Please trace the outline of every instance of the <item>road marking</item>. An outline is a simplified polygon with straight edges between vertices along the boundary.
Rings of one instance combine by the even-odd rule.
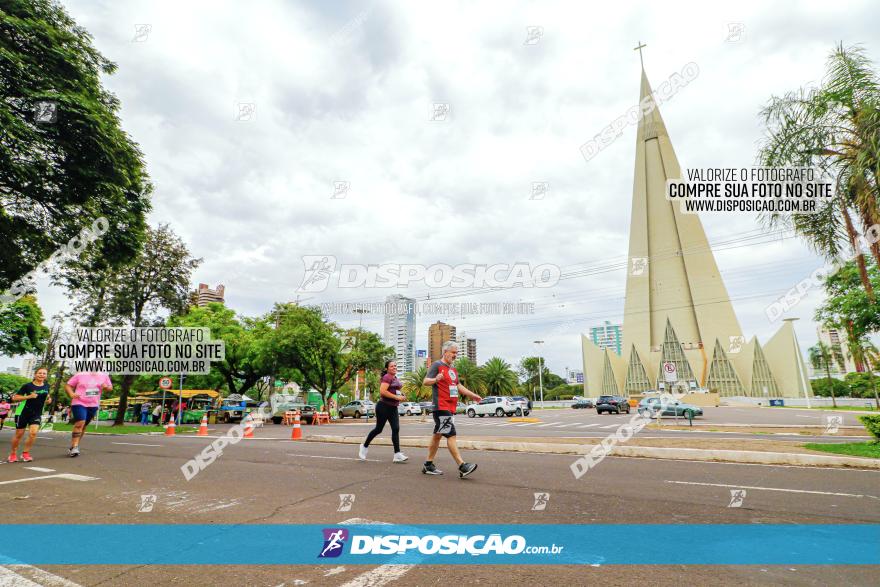
[[[550,423],[538,424],[537,427],[544,427],[553,426],[557,423],[553,422],[552,422]]]
[[[39,467],[23,467],[26,469],[38,472],[48,473],[55,472],[55,471],[56,470],[47,468]]]
[[[518,427],[531,426],[535,424],[533,423],[523,423],[521,424],[516,424],[514,425]]]
[[[325,455],[310,455],[304,454],[286,453],[290,456],[302,457],[313,458],[319,458],[341,460],[347,460],[360,461],[361,459],[353,457],[323,456]],[[382,462],[377,459],[365,459],[366,461],[375,462]]]
[[[141,446],[152,447],[160,447],[164,445],[150,444],[135,443],[121,442],[112,442],[112,444],[123,445]]]
[[[27,478],[0,482],[0,485],[12,484],[36,480],[40,480],[54,478],[58,478],[76,481],[91,481],[99,479],[99,478],[81,475],[64,473],[64,474],[49,475]]]
[[[582,428],[587,428],[596,427],[600,425],[596,423],[595,423],[591,424],[584,424],[579,427]]]
[[[366,572],[345,583],[340,587],[381,587],[386,584],[399,579],[416,566],[413,564],[385,564]],[[357,524],[366,524],[387,525],[390,523],[369,520],[358,518],[354,518],[341,522],[340,525]]]
[[[668,483],[691,485],[709,486],[744,489],[760,490],[784,492],[808,494],[854,497],[861,498],[866,497],[876,499],[880,499],[880,497],[869,495],[856,494],[833,492],[826,492],[820,491],[765,487],[723,484],[719,484],[698,482],[676,481],[667,480]]]
[[[606,425],[600,427],[603,429],[611,429],[616,428],[620,425],[616,424],[612,424],[610,425]]]
[[[0,587],[29,587],[33,586],[42,587],[81,587],[80,585],[62,577],[53,574],[36,567],[30,565],[18,564],[4,566],[0,566]],[[14,572],[17,570],[22,571],[32,579],[30,579],[21,574]],[[30,580],[35,578],[39,583]]]

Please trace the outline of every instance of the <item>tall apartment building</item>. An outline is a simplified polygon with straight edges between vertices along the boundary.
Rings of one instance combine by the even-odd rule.
[[[430,325],[428,333],[429,350],[429,361],[436,361],[442,359],[442,343],[452,340],[456,340],[456,327],[439,321]]]
[[[398,365],[398,370],[401,374],[415,371],[415,333],[416,329],[415,322],[415,300],[401,295],[396,294],[386,297],[386,307],[383,339],[385,344],[393,347]]]
[[[417,349],[416,352],[415,365],[415,369],[419,369],[423,366],[426,366],[427,360],[427,353],[428,353],[427,349]]]
[[[224,292],[225,294],[225,286],[220,284],[214,289],[210,289],[208,285],[200,282],[197,289],[190,293],[190,299],[191,303],[200,307],[206,306],[209,303],[214,302],[225,303]]]
[[[819,340],[831,348],[838,349],[844,359],[843,368],[835,362],[833,362],[832,374],[837,374],[844,375],[847,373],[864,371],[864,367],[857,363],[849,351],[847,345],[847,335],[846,331],[833,328],[824,328],[820,326],[817,330]]]
[[[34,355],[28,355],[23,359],[21,368],[20,369],[20,375],[28,378],[32,378],[42,358]]]
[[[622,327],[619,325],[613,325],[608,321],[604,321],[604,324],[590,329],[590,337],[593,343],[601,349],[608,348],[612,350],[619,356],[621,356],[622,350]]]
[[[475,364],[477,364],[477,342],[475,338],[468,338],[466,333],[462,332],[455,339],[458,344],[459,350],[458,357],[460,358],[465,357]]]

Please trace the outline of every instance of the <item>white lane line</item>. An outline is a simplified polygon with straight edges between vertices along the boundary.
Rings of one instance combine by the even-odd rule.
[[[811,494],[852,497],[861,498],[866,497],[876,499],[880,499],[880,497],[869,495],[856,494],[833,492],[825,492],[821,491],[763,487],[725,484],[719,484],[698,482],[676,481],[667,480],[666,482],[669,483],[689,485],[710,486],[731,488],[787,492],[792,493]]]
[[[123,445],[141,446],[152,447],[160,447],[164,445],[154,444],[130,443],[126,442],[125,442],[112,442],[112,444]]]
[[[611,429],[616,428],[620,425],[616,424],[612,424],[610,425],[606,425],[600,427],[603,429]]]
[[[535,423],[530,423],[532,422],[528,423],[514,424],[518,427],[531,426],[535,425]]]
[[[55,472],[55,470],[54,469],[39,467],[23,467],[23,468],[34,471],[39,472],[48,473]]]
[[[538,424],[537,427],[545,427],[552,426],[556,425],[555,421],[550,423]]]
[[[73,474],[64,473],[62,474],[49,475],[27,478],[0,482],[0,485],[12,484],[37,480],[41,480],[54,478],[58,478],[76,481],[92,481],[100,478]]]
[[[384,564],[360,575],[345,583],[341,587],[381,587],[404,576],[410,570],[416,566],[413,564]],[[367,524],[388,525],[388,522],[373,521],[360,518],[354,518],[341,522],[340,525],[357,524]]]
[[[596,423],[595,423],[591,424],[585,424],[578,426],[581,428],[587,428],[596,427],[600,425]]]
[[[353,457],[340,457],[336,456],[314,455],[287,453],[289,457],[290,456],[302,457],[311,458],[318,458],[340,460],[347,460],[360,461],[361,459]],[[377,459],[366,459],[366,461],[375,462],[382,462]]]
[[[37,583],[31,581],[7,568],[0,566],[0,587],[42,587]]]
[[[813,416],[805,415],[796,414],[795,416],[797,417],[806,418],[813,418]]]
[[[36,585],[44,587],[81,587],[80,585],[62,577],[55,575],[44,570],[30,565],[18,564],[4,566],[0,568],[0,586],[25,586]],[[12,581],[11,583],[6,583],[3,576],[9,576]],[[21,574],[14,572],[16,571],[23,572],[27,577]],[[31,579],[39,580],[39,583],[34,583]]]

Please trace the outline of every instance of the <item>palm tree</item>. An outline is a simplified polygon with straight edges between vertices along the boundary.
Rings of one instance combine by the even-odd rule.
[[[830,346],[820,341],[814,346],[809,349],[809,355],[810,361],[814,369],[819,370],[824,370],[826,374],[833,405],[836,409],[836,398],[834,393],[833,380],[831,374],[831,369],[838,365],[843,368],[844,360],[840,347],[836,345]]]
[[[768,166],[797,166],[817,168],[835,181],[834,197],[819,204],[819,211],[815,214],[772,214],[762,217],[762,222],[772,228],[779,226],[791,227],[806,240],[810,247],[828,260],[841,258],[847,246],[855,256],[862,283],[870,298],[874,299],[873,288],[868,278],[864,255],[859,245],[856,221],[861,224],[862,232],[867,234],[871,227],[880,221],[880,87],[871,62],[860,47],[844,47],[841,43],[830,55],[822,85],[816,89],[791,92],[782,97],[774,96],[762,112],[767,128],[767,137],[759,153],[761,164]],[[876,242],[869,247],[875,259],[880,263],[880,245]]]
[[[493,357],[486,362],[481,368],[483,385],[488,393],[494,395],[503,395],[508,394],[516,390],[518,381],[516,374],[508,363],[499,357]]]
[[[874,375],[874,371],[880,369],[880,352],[874,344],[869,340],[867,336],[859,336],[849,332],[847,339],[847,346],[850,353],[855,361],[862,364],[866,367],[871,385],[874,395],[877,408],[880,409],[880,397],[878,393],[877,381]]]
[[[465,357],[456,360],[454,366],[458,374],[458,378],[465,387],[476,393],[481,393],[485,388],[482,379],[482,369],[469,359]]]
[[[427,400],[431,390],[431,388],[423,385],[423,381],[427,375],[427,367],[423,365],[418,367],[415,371],[405,373],[402,382],[402,389],[407,396],[412,401],[423,401]]]

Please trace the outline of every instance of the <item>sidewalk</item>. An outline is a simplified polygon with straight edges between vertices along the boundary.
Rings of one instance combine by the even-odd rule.
[[[629,443],[617,443],[610,452],[611,456],[764,464],[837,467],[853,467],[880,470],[880,459],[830,455],[809,450],[793,442],[766,440],[748,440],[657,438],[640,438],[636,435]],[[602,438],[519,438],[486,436],[479,439],[458,439],[458,445],[461,449],[581,455],[588,453],[596,445],[601,444]],[[304,439],[309,442],[326,442],[359,445],[363,440],[363,436],[311,435]],[[429,436],[400,436],[401,447],[427,448],[429,441]],[[372,444],[390,445],[390,439],[377,437]]]

